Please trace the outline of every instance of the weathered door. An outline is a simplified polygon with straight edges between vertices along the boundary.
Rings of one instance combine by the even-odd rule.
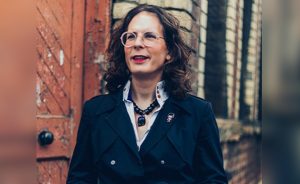
[[[99,81],[101,74],[99,67],[99,56],[103,56],[104,46],[101,39],[106,37],[109,26],[105,24],[110,17],[108,12],[110,9],[109,0],[67,0],[37,0],[36,12],[37,22],[36,36],[37,40],[37,52],[38,56],[37,63],[36,88],[36,94],[37,116],[36,120],[37,126],[37,139],[38,143],[36,148],[37,152],[38,183],[57,184],[65,183],[69,161],[74,145],[83,101],[92,96],[99,94]],[[102,43],[90,45],[94,43],[98,43]]]
[[[38,183],[44,183],[59,184],[65,182],[72,143],[73,128],[78,122],[78,116],[81,110],[82,82],[82,63],[84,24],[84,1],[74,0],[75,1],[65,0],[54,1],[44,0],[37,0],[36,19],[37,17],[37,30],[36,34],[37,42],[37,52],[38,56],[37,65],[36,91],[37,119],[37,138],[39,142],[37,145],[38,177]]]

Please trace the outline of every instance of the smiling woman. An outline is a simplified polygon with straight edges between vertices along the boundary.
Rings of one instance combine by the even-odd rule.
[[[163,35],[163,28],[158,18],[155,14],[146,12],[141,12],[136,15],[131,21],[128,26],[128,32],[136,34],[141,36],[136,36],[136,40],[133,36],[128,37],[125,43],[131,45],[131,47],[124,47],[125,57],[126,63],[131,75],[133,81],[140,77],[141,75],[147,78],[155,83],[157,83],[162,79],[163,67],[166,62],[168,62],[167,57],[170,58],[164,39],[158,39],[163,37],[158,35]]]
[[[168,62],[164,63],[163,77],[165,82],[165,88],[174,95],[180,98],[185,96],[186,92],[191,91],[190,80],[190,69],[188,65],[188,60],[191,50],[188,45],[184,43],[179,33],[180,29],[179,21],[173,16],[160,8],[153,8],[156,6],[148,5],[140,5],[139,8],[132,9],[117,27],[113,30],[109,46],[107,49],[107,59],[110,66],[105,76],[105,80],[107,81],[107,88],[110,92],[114,92],[118,90],[118,88],[124,86],[131,76],[129,69],[125,62],[125,51],[132,49],[131,43],[140,44],[146,48],[142,50],[153,50],[157,49],[165,44],[168,54],[166,58]],[[133,33],[137,39],[133,39],[128,46],[123,42],[127,40],[121,37],[128,32]],[[157,37],[162,39],[157,39],[149,45],[145,36],[149,36],[148,32],[153,33]],[[133,21],[139,23],[133,25]],[[133,30],[135,29],[145,29],[143,30]],[[134,28],[135,25],[138,28]],[[130,48],[126,49],[126,47]]]
[[[107,58],[109,66],[104,78],[107,82],[108,95],[101,95],[93,98],[85,103],[78,134],[77,142],[71,162],[67,183],[102,183],[127,183],[134,184],[167,183],[228,183],[223,167],[223,162],[219,139],[218,129],[210,103],[204,100],[189,94],[190,86],[188,60],[191,49],[184,43],[179,33],[180,28],[178,20],[157,6],[147,5],[140,5],[128,12],[120,25],[113,31],[107,52]]]

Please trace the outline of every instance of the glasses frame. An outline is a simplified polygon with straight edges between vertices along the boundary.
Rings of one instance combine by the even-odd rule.
[[[123,41],[123,39],[122,39],[125,34],[130,33],[134,34],[136,36],[136,40],[138,38],[138,34],[134,32],[125,31],[127,32],[123,32],[120,37],[121,42],[123,46],[129,48],[134,46],[134,44],[130,46],[126,46],[126,45]],[[160,39],[158,38],[165,39],[164,37],[158,35],[157,33],[149,31],[145,31],[147,32],[142,32],[143,36],[145,33],[152,33],[156,36],[156,40]],[[145,44],[144,39],[144,35],[142,38],[143,45],[148,47],[152,47],[152,46]]]

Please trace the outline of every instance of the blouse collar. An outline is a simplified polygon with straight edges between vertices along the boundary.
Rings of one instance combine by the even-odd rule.
[[[164,89],[165,82],[163,81],[161,81],[157,83],[155,90],[156,100],[157,98],[157,100],[161,107],[168,98],[169,97],[167,93]],[[132,102],[131,90],[130,85],[131,87],[131,82],[129,79],[128,81],[124,87],[123,90],[123,101]]]

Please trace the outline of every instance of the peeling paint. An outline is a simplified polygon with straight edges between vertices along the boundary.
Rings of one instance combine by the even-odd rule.
[[[60,63],[61,67],[64,63],[64,53],[62,49],[61,48],[59,55],[60,57],[60,61],[59,59]]]
[[[104,55],[102,54],[97,54],[99,55],[95,57],[96,59],[95,58],[94,63],[99,64],[105,61]]]
[[[38,81],[36,85],[36,103],[39,108],[42,102],[40,94],[41,94],[41,88],[40,81]]]
[[[48,49],[48,53],[47,57],[50,58],[52,57],[52,55],[50,51]]]

